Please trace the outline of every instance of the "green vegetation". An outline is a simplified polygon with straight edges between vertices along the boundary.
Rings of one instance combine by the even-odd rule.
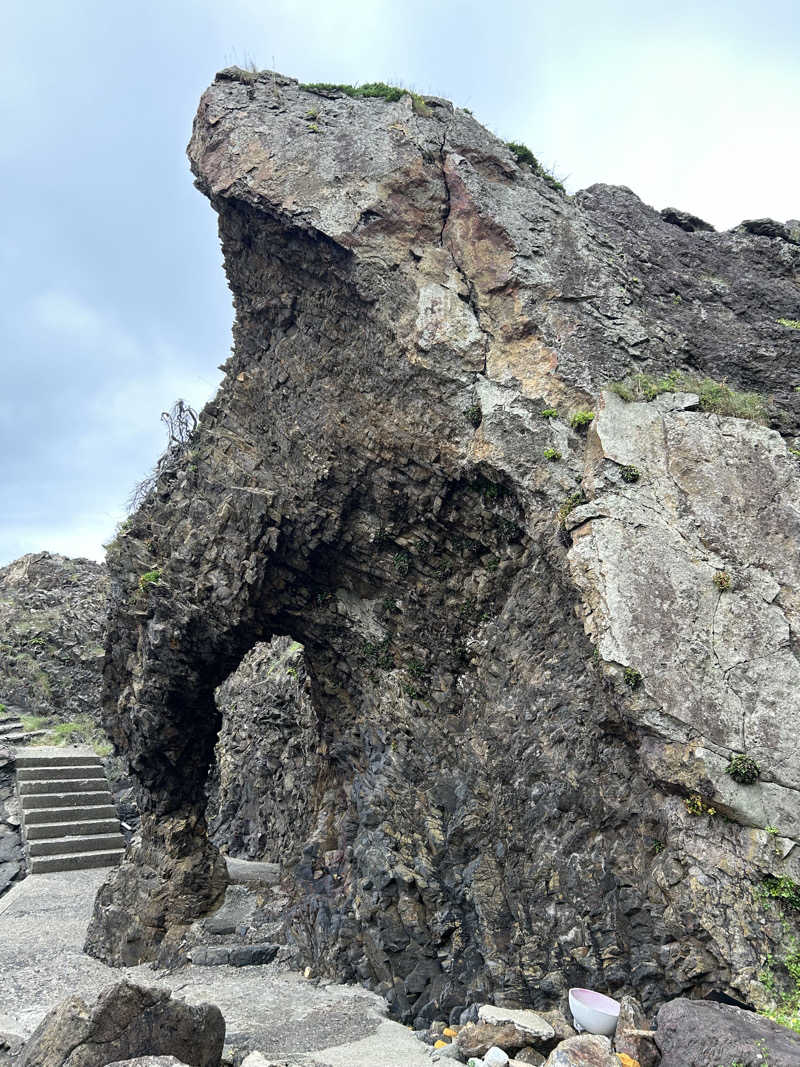
[[[772,898],[781,901],[793,910],[800,911],[800,885],[786,876],[775,876],[769,875],[764,880],[763,884],[767,895]]]
[[[579,410],[572,415],[570,419],[570,426],[578,432],[585,432],[595,417],[594,412],[583,410]]]
[[[476,429],[479,427],[482,421],[482,411],[479,403],[474,403],[463,412],[468,422]]]
[[[642,675],[638,670],[629,666],[624,668],[623,677],[626,684],[632,689],[638,688],[642,681]]]
[[[410,90],[394,86],[381,82],[375,82],[356,86],[348,84],[328,83],[305,83],[300,85],[301,89],[313,92],[340,92],[352,98],[380,98],[388,102],[396,102],[406,95],[411,97],[413,110],[419,115],[427,117],[431,113],[422,96]]]
[[[734,390],[724,382],[719,382],[709,378],[699,378],[679,370],[674,370],[665,375],[658,377],[641,372],[610,386],[611,391],[627,402],[638,401],[651,401],[663,393],[680,391],[695,393],[699,396],[699,407],[703,411],[762,422],[766,421],[766,401],[760,394]]]
[[[797,319],[781,318],[777,320],[779,324],[783,326],[791,329],[800,330],[800,320]]]
[[[558,523],[560,528],[564,529],[566,524],[566,520],[569,514],[577,507],[585,502],[585,499],[582,492],[578,491],[570,495],[564,502],[559,509],[558,514]]]
[[[43,734],[32,741],[34,746],[59,746],[69,744],[84,744],[92,747],[97,755],[103,756],[111,754],[113,748],[99,725],[88,716],[84,715],[66,722],[58,722],[47,716],[20,716],[24,729],[28,732],[44,730]]]
[[[695,793],[684,798],[684,806],[689,814],[695,816],[705,815],[712,816],[716,814],[716,809],[708,804],[699,794]]]
[[[566,192],[563,184],[549,171],[541,165],[527,145],[520,142],[506,142],[506,145],[516,157],[518,164],[524,164],[530,166],[535,175],[543,179],[549,187],[561,192]]]
[[[410,559],[407,553],[403,552],[399,552],[394,555],[393,560],[394,567],[397,573],[402,576],[406,576],[409,572],[410,568]]]
[[[729,591],[732,587],[732,579],[730,574],[725,570],[715,572],[713,579],[713,583],[719,592]]]
[[[0,715],[4,715],[7,713],[7,709],[5,704],[1,703],[0,704]]]
[[[544,449],[543,454],[545,458],[553,462],[561,460],[562,456],[561,452],[554,448],[550,447]]]
[[[758,977],[760,982],[776,1001],[775,1007],[759,1011],[760,1014],[795,1032],[800,1033],[800,945],[796,937],[792,936],[785,956],[781,962],[792,981],[791,988],[786,992],[778,993],[774,971],[774,960],[771,954],[767,955],[764,966]]]
[[[620,469],[620,475],[623,481],[631,484],[637,482],[641,475],[639,469],[632,465],[623,465]]]
[[[760,768],[757,762],[749,756],[742,754],[732,756],[725,772],[738,784],[747,785],[754,784],[760,778]]]
[[[159,583],[161,576],[161,571],[155,568],[154,570],[148,571],[141,575],[139,579],[139,589],[143,591],[150,585]]]
[[[540,413],[541,417],[546,418],[557,418],[558,414],[557,409],[553,408],[544,408]]]

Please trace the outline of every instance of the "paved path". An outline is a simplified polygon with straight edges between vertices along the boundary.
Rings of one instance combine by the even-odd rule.
[[[114,970],[81,952],[95,892],[107,872],[101,869],[30,875],[0,899],[0,1031],[28,1037],[51,1007],[72,993],[91,1000],[101,989],[125,977],[143,985],[165,985],[191,1004],[209,1000],[219,1006],[227,1023],[226,1045],[239,1049],[257,1050],[286,1064],[313,1067],[431,1067],[425,1047],[405,1027],[384,1018],[385,1004],[380,998],[357,987],[312,985],[296,973],[274,966],[241,968],[188,966],[167,975],[148,965]]]

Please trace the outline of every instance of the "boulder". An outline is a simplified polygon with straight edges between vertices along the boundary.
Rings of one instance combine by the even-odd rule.
[[[491,1047],[497,1046],[510,1055],[531,1044],[529,1037],[523,1034],[512,1021],[499,1024],[478,1021],[478,1023],[467,1023],[459,1032],[455,1042],[466,1057],[483,1057]]]
[[[603,1036],[584,1034],[564,1040],[551,1052],[545,1063],[545,1067],[620,1067],[619,1059],[613,1053],[609,1039]]]
[[[620,1012],[614,1039],[614,1048],[617,1053],[626,1055],[639,1063],[641,1067],[656,1067],[659,1061],[659,1054],[653,1039],[629,1034],[630,1030],[646,1030],[650,1028],[642,1006],[636,998],[625,994],[620,1001]]]
[[[479,1007],[479,1021],[504,1028],[510,1025],[515,1028],[514,1049],[518,1050],[526,1046],[543,1046],[555,1038],[555,1028],[539,1015],[531,1010],[510,1009],[489,1004]],[[509,1051],[504,1044],[499,1046]]]
[[[108,1067],[190,1067],[190,1066],[172,1056],[148,1056],[150,1055],[126,1060],[120,1060],[108,1065]]]
[[[172,999],[169,989],[146,988],[124,981],[104,990],[92,1007],[78,997],[69,997],[50,1012],[35,1031],[26,1045],[18,1067],[104,1067],[111,1062],[146,1056],[172,1056],[192,1067],[219,1067],[225,1034],[225,1024],[219,1008],[211,1004],[191,1005]]]
[[[694,1001],[679,997],[662,1006],[657,1015],[656,1043],[661,1053],[661,1067],[706,1067],[710,1065],[739,1063],[747,1067],[767,1064],[771,1067],[796,1067],[800,1062],[800,1035],[757,1014],[728,1005],[707,1001]]]

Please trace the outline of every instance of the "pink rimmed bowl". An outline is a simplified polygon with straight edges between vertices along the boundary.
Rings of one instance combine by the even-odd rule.
[[[569,1006],[574,1019],[580,1029],[594,1034],[610,1036],[614,1034],[617,1025],[620,1008],[619,1002],[598,992],[582,988],[570,988],[569,993]]]

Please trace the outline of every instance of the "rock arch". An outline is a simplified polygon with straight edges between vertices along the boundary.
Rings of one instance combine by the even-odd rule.
[[[647,360],[652,371],[668,370],[686,347],[705,372],[724,376],[734,346],[737,382],[775,391],[774,424],[795,427],[799,400],[779,383],[797,358],[778,331],[733,318],[717,287],[702,293],[704,316],[687,317],[683,302],[664,298],[707,270],[746,303],[757,273],[760,305],[777,319],[789,305],[799,252],[780,238],[687,232],[668,224],[627,190],[598,187],[567,200],[463,112],[433,97],[420,116],[410,101],[356,100],[334,91],[311,94],[287,78],[223,71],[201,101],[189,152],[198,185],[218,212],[226,269],[236,306],[235,345],[219,395],[207,407],[179,465],[165,474],[109,552],[112,591],[103,710],[110,735],[130,759],[143,813],[141,836],[98,895],[87,947],[113,963],[176,955],[186,925],[221,899],[225,871],[206,834],[203,787],[220,721],[213,691],[257,643],[288,634],[304,645],[320,727],[314,827],[291,874],[296,937],[313,967],[377,988],[402,1018],[452,1011],[481,996],[546,1006],[572,984],[635,991],[649,1004],[664,994],[716,986],[755,1000],[763,943],[779,944],[782,932],[747,912],[744,892],[769,866],[757,848],[762,825],[727,788],[724,760],[735,744],[722,690],[717,724],[700,698],[677,691],[658,655],[666,646],[698,661],[701,690],[706,632],[683,642],[682,617],[653,609],[654,590],[685,604],[688,571],[698,620],[714,619],[713,552],[703,536],[724,527],[724,507],[689,477],[699,470],[713,485],[721,452],[729,495],[777,484],[794,493],[796,476],[780,437],[761,427],[740,431],[690,409],[691,399],[615,408],[599,387]],[[797,521],[788,507],[768,530],[753,497],[754,538],[780,589],[797,588],[780,539]],[[787,812],[797,812],[795,768],[773,710],[757,707],[752,719],[780,750],[783,770],[768,784]],[[764,612],[766,644],[780,631],[783,679],[796,661],[797,607],[787,592]],[[706,781],[734,820],[721,830],[692,822],[680,798]],[[672,529],[680,580],[661,571],[662,530]],[[651,570],[631,580],[620,526]],[[642,461],[624,454],[635,446],[651,465],[633,488],[618,473]],[[589,407],[601,425],[584,436],[568,416]],[[752,544],[734,547],[742,568],[754,566]],[[664,440],[677,445],[664,463]]]

